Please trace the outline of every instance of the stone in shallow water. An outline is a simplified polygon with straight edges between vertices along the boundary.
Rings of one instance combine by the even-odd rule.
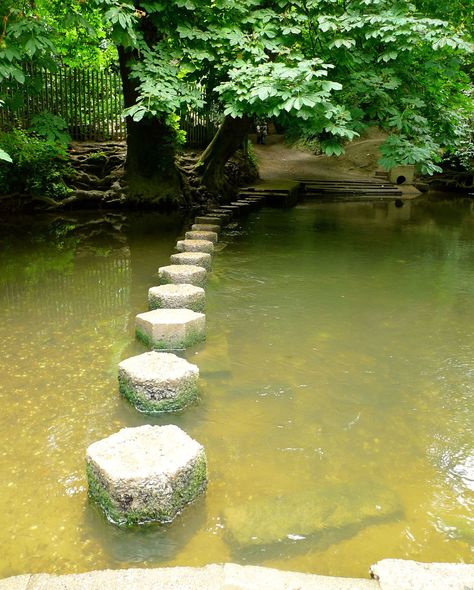
[[[211,271],[212,258],[211,254],[203,252],[181,252],[181,253],[170,255],[170,261],[172,265],[190,265],[199,266],[206,269],[207,271]]]
[[[218,233],[221,231],[221,227],[219,225],[211,224],[192,224],[191,229],[191,230],[196,231],[209,231]]]
[[[258,498],[245,504],[228,508],[224,511],[225,525],[230,542],[235,548],[247,550],[262,547],[269,548],[284,544],[300,543],[302,551],[304,545],[301,541],[315,539],[331,543],[336,531],[337,540],[351,536],[364,526],[396,516],[401,510],[400,504],[395,494],[381,485],[371,482],[362,481],[348,484],[326,484],[311,490],[287,495]],[[327,540],[323,539],[326,534]]]
[[[150,310],[162,308],[164,309],[177,308],[185,308],[190,309],[196,312],[203,312],[205,305],[205,292],[203,288],[188,284],[164,284],[166,285],[155,286],[149,289],[148,294],[148,301]]]
[[[166,284],[172,283],[173,284],[189,284],[202,287],[206,284],[207,278],[207,274],[206,269],[201,266],[199,266],[188,264],[174,264],[159,268],[159,276],[161,283]]]
[[[159,426],[145,425],[137,428],[125,428],[103,440],[91,444],[87,450],[86,459],[89,494],[101,507],[109,520],[117,524],[134,524],[152,521],[163,523],[172,521],[185,505],[197,498],[205,489],[207,484],[207,473],[206,458],[203,447],[175,425]]]
[[[214,251],[214,244],[208,240],[202,240],[187,239],[178,241],[175,248],[180,252],[203,252],[212,254]]]
[[[204,231],[189,231],[185,233],[185,240],[204,240],[211,241],[214,245],[218,240],[218,235],[216,232]]]
[[[223,219],[218,216],[214,215],[206,215],[204,216],[196,216],[195,219],[195,223],[200,224],[214,224],[222,226],[224,223]]]
[[[198,367],[171,353],[149,352],[123,360],[118,366],[118,376],[120,392],[140,411],[151,413],[180,410],[196,399],[198,393],[197,384],[199,373]]]
[[[157,309],[136,315],[136,332],[137,338],[153,349],[162,350],[171,350],[184,349],[191,346],[196,343],[205,340],[205,315],[188,309]]]

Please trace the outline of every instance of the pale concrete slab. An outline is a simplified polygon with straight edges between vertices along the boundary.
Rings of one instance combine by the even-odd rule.
[[[154,413],[181,410],[197,399],[198,391],[197,383],[199,376],[199,370],[197,366],[171,353],[160,353],[152,351],[123,360],[118,366],[118,377],[120,393],[133,404],[137,410],[147,413]]]
[[[207,485],[207,464],[204,448],[176,425],[157,426],[145,425],[134,428],[125,428],[106,438],[91,444],[87,449],[86,460],[89,496],[97,502],[111,522],[118,524],[137,524],[153,521],[162,523],[171,522],[182,509],[204,492]]]
[[[371,573],[378,582],[382,590],[474,590],[474,564],[432,563],[422,563],[414,561],[395,559],[385,559],[378,562],[370,568]]]
[[[196,343],[205,340],[205,315],[188,309],[180,308],[178,309],[157,309],[137,315],[135,323],[136,333],[137,338],[147,345],[156,350],[171,350],[184,349],[191,346]]]
[[[379,585],[373,580],[340,578],[284,571],[261,567],[245,566],[234,564],[212,565],[197,568],[179,567],[148,569],[130,569],[94,571],[80,574],[62,575],[58,576],[43,574],[31,576],[29,586],[11,586],[7,585],[12,578],[0,580],[0,590],[103,590],[107,588],[115,590],[379,590]]]
[[[210,272],[212,265],[212,258],[211,254],[203,252],[179,252],[181,253],[174,254],[170,256],[170,261],[172,265],[189,265],[200,266]]]
[[[178,240],[176,245],[176,249],[180,252],[203,252],[211,254],[214,252],[214,244],[208,240],[187,239],[183,240]]]
[[[206,231],[196,231],[192,230],[194,231],[189,231],[185,233],[185,240],[206,240],[210,241],[215,245],[218,241],[218,235],[216,232]]]
[[[151,287],[148,292],[148,301],[150,310],[159,309],[182,308],[186,308],[196,312],[203,312],[205,307],[205,292],[203,288],[188,284],[167,284]]]
[[[207,281],[207,274],[206,269],[201,266],[199,266],[188,264],[174,264],[163,267],[160,267],[158,272],[161,284],[190,284],[200,287],[204,287]]]
[[[0,580],[0,590],[27,590],[32,579],[38,576],[27,574],[23,575],[14,576]]]

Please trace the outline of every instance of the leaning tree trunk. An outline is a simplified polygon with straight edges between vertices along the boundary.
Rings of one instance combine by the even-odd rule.
[[[136,123],[128,116],[126,120],[127,132],[127,156],[125,166],[128,194],[131,200],[138,200],[152,204],[165,204],[178,201],[181,195],[180,180],[175,163],[175,132],[166,125],[165,121],[158,118],[146,117]],[[138,96],[137,84],[130,76],[128,61],[134,55],[119,46],[118,51],[125,107],[133,106],[137,102]]]
[[[201,156],[195,167],[195,170],[201,178],[202,184],[206,186],[211,192],[223,194],[230,189],[225,176],[225,165],[235,152],[242,146],[250,128],[251,120],[249,117],[245,116],[237,118],[226,116],[224,120],[211,142]]]

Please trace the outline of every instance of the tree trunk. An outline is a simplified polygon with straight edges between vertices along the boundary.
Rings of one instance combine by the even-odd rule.
[[[165,121],[157,118],[145,117],[139,122],[132,121],[131,117],[126,117],[127,133],[127,156],[125,166],[126,177],[129,198],[151,204],[159,203],[163,205],[176,204],[181,197],[180,180],[175,163],[175,132],[166,125]],[[127,61],[134,55],[119,45],[118,52],[125,107],[134,106],[138,98],[137,84],[130,76],[130,69]]]
[[[231,188],[226,181],[224,170],[225,165],[235,152],[242,146],[250,128],[251,123],[251,119],[246,116],[239,118],[226,117],[211,142],[201,156],[195,167],[195,171],[200,175],[202,183],[212,192],[223,194]]]

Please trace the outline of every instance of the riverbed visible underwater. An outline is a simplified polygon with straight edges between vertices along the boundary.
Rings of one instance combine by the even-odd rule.
[[[195,565],[229,561],[332,575],[367,577],[370,564],[387,557],[432,561],[472,562],[474,531],[474,201],[431,202],[421,200],[397,208],[393,203],[303,203],[291,210],[262,209],[222,234],[207,287],[207,342],[182,354],[200,368],[200,402],[180,413],[152,417],[137,413],[117,392],[117,363],[146,349],[134,339],[134,316],[147,310],[147,289],[157,283],[157,267],[167,265],[177,239],[189,225],[177,217],[149,213],[85,213],[2,220],[0,244],[0,411],[1,447],[0,577],[29,572],[68,573],[107,568]],[[186,509],[172,525],[122,529],[109,524],[87,497],[84,460],[87,445],[125,427],[146,424],[177,424],[206,447],[209,466],[208,493]]]

